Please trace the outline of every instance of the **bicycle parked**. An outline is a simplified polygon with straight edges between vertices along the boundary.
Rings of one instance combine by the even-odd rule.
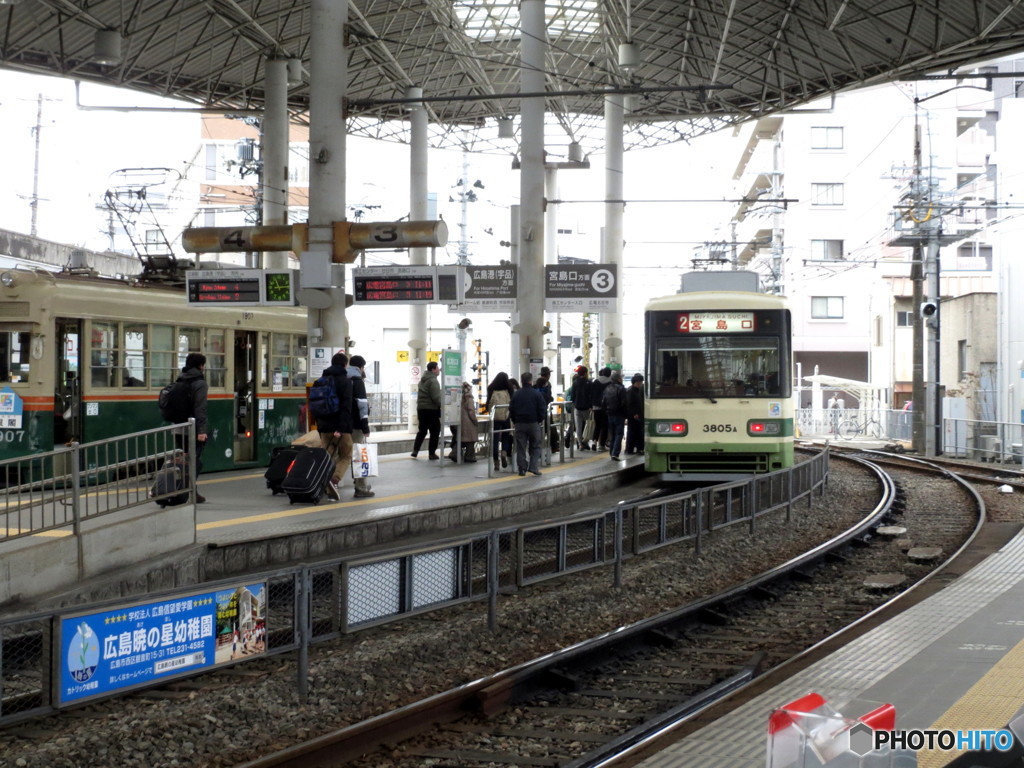
[[[838,425],[837,432],[839,437],[843,439],[851,439],[862,435],[876,438],[880,438],[883,433],[882,426],[875,416],[869,416],[863,423],[855,419],[850,419],[843,421]]]

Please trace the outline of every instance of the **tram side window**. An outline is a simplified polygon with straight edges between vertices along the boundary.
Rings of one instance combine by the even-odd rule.
[[[177,359],[174,342],[175,336],[174,327],[169,325],[152,325],[150,332],[149,379],[152,386],[162,387],[176,379],[181,369],[176,365]]]
[[[6,331],[0,331],[0,383],[12,383],[27,382],[29,379],[31,355],[29,353],[31,338],[30,332]]]
[[[111,387],[120,386],[123,374],[118,345],[118,324],[114,322],[93,321],[92,326],[90,344],[90,381],[92,387]]]
[[[307,377],[306,358],[308,353],[307,336],[283,333],[263,334],[262,343],[264,352],[261,370],[261,387],[272,388],[279,378],[281,387],[300,387],[305,385]]]
[[[205,377],[210,387],[215,388],[223,388],[225,384],[226,369],[225,358],[225,332],[221,329],[206,329],[206,347],[204,353],[207,359],[205,370]]]
[[[121,385],[128,387],[146,387],[146,359],[148,327],[145,323],[126,323],[123,328],[123,341],[124,363]]]
[[[201,346],[201,332],[199,328],[183,327],[177,327],[177,342],[176,346],[177,360],[175,367],[175,377],[181,373],[188,354],[192,352],[198,352],[203,353]]]

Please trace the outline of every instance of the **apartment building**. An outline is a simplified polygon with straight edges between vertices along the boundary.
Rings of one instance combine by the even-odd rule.
[[[1022,414],[1020,385],[1024,376],[1021,312],[1011,298],[1022,276],[1013,263],[1018,224],[1013,201],[1024,197],[1024,170],[1015,147],[1024,114],[1024,60],[1006,59],[974,70],[981,77],[931,80],[874,87],[841,94],[833,100],[756,121],[738,133],[739,157],[734,175],[737,197],[743,199],[729,224],[735,265],[761,271],[766,288],[790,295],[794,305],[794,356],[801,376],[818,375],[864,382],[880,403],[898,409],[913,397],[915,326],[921,310],[914,293],[914,259],[926,257],[930,241],[936,244],[940,281],[939,380],[947,395],[965,398],[970,418],[1018,421]],[[923,370],[934,369],[925,343]],[[802,406],[810,406],[810,391],[802,393]]]

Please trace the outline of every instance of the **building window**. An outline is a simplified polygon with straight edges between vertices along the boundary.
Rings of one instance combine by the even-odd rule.
[[[844,316],[844,297],[828,296],[826,297],[818,296],[811,299],[811,315],[813,319],[842,319]]]
[[[962,380],[966,377],[968,370],[967,358],[968,352],[968,344],[966,339],[958,340],[957,353],[958,368],[959,374],[958,378]]]
[[[811,149],[816,150],[838,150],[843,149],[843,127],[837,127],[830,126],[826,127],[811,127]]]
[[[896,327],[912,327],[914,322],[914,313],[910,311],[896,311]]]
[[[309,176],[309,163],[308,152],[304,146],[290,146],[289,150],[288,169],[288,182],[304,186],[308,184]]]
[[[811,204],[815,206],[836,206],[843,205],[844,199],[843,183],[813,183],[812,187]]]
[[[204,159],[205,180],[211,181],[217,179],[218,171],[217,163],[218,155],[217,146],[213,144],[207,144],[205,147],[205,161]]]
[[[977,242],[968,242],[960,245],[957,250],[957,256],[955,270],[974,270],[991,271],[992,267],[993,249],[991,245],[984,245]]]
[[[843,240],[811,240],[811,256],[813,260],[824,261],[839,260],[843,259]]]

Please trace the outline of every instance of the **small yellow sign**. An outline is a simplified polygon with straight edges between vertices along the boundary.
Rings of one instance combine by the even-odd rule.
[[[397,350],[396,360],[401,363],[409,361],[409,350]]]
[[[440,362],[442,353],[441,351],[433,351],[427,350],[427,362]]]

